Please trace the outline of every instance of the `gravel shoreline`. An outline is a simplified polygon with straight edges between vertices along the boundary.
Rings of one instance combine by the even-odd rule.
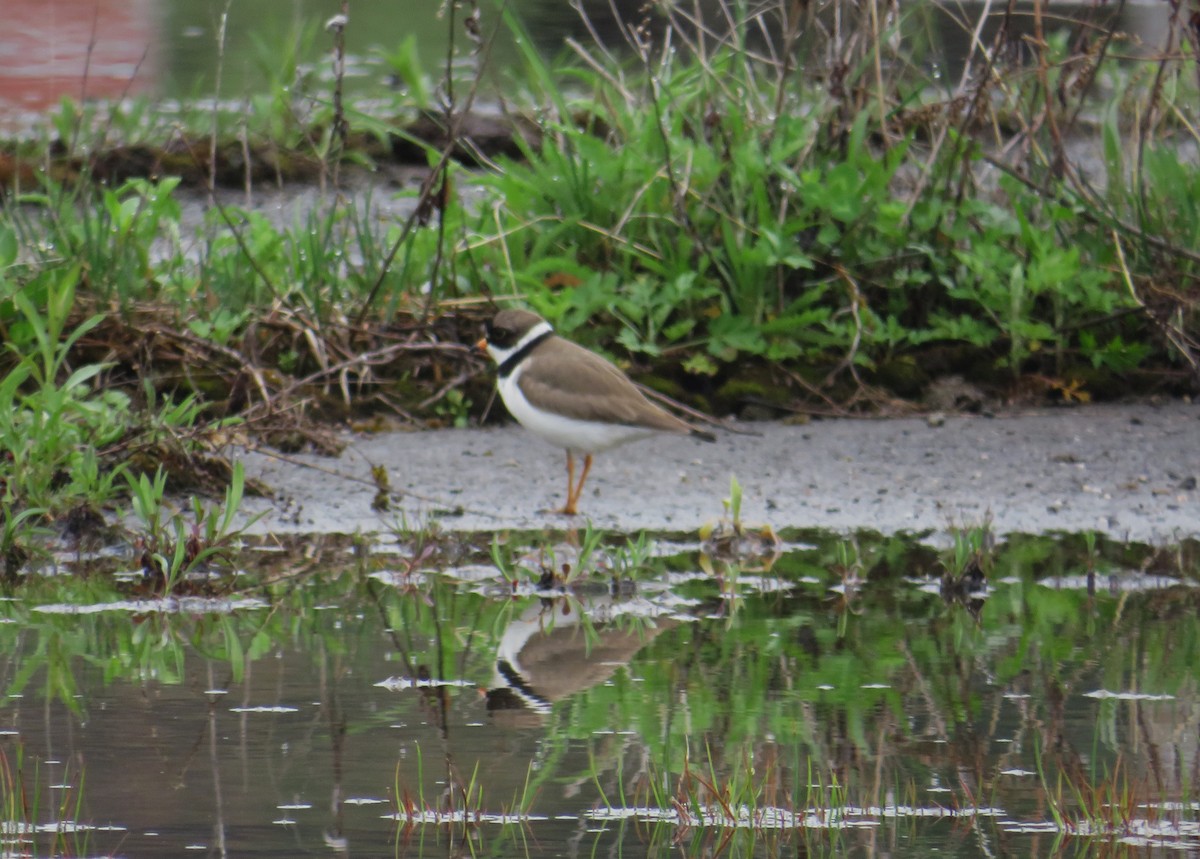
[[[612,531],[689,531],[720,518],[732,474],[743,487],[743,519],[749,523],[850,532],[863,529],[886,533],[934,531],[991,520],[997,534],[1094,531],[1119,539],[1165,545],[1200,536],[1200,406],[1182,401],[1157,404],[1097,405],[1005,413],[993,417],[950,416],[941,424],[921,418],[870,420],[825,420],[799,425],[770,423],[743,426],[755,435],[721,433],[716,445],[667,435],[598,455],[576,519],[539,512],[564,501],[564,456],[517,427],[353,435],[340,459],[296,455],[285,460],[254,451],[244,454],[248,474],[265,481],[277,493],[273,499],[247,499],[245,512],[265,512],[252,533],[384,533],[402,521],[412,528],[436,520],[443,529],[461,531],[560,528],[588,523]],[[385,466],[397,499],[386,514],[372,510],[371,465]]]

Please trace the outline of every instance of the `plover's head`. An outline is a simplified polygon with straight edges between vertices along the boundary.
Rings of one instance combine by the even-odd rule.
[[[476,343],[476,348],[487,352],[497,364],[501,364],[528,343],[552,330],[551,326],[538,315],[526,310],[512,309],[499,312],[485,327],[485,337]]]

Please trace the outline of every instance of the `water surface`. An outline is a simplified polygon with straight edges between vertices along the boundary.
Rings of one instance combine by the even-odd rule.
[[[8,850],[91,856],[416,855],[476,852],[501,856],[639,855],[678,843],[688,856],[725,846],[730,855],[876,855],[1041,855],[1147,843],[1200,851],[1194,788],[1198,771],[1200,630],[1195,545],[1172,551],[1079,539],[1013,538],[998,547],[982,582],[942,583],[945,553],[904,537],[794,535],[780,558],[721,559],[688,542],[644,536],[595,548],[578,534],[479,539],[415,536],[369,551],[345,538],[317,537],[248,554],[234,594],[163,597],[145,591],[134,576],[32,576],[0,604],[0,810]]]

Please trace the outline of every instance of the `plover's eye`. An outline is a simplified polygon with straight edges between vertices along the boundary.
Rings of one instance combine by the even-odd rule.
[[[506,348],[512,345],[514,338],[514,332],[507,329],[495,327],[490,327],[487,336],[488,341],[502,348]]]

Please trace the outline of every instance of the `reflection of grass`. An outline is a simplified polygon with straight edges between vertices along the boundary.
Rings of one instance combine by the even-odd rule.
[[[1112,842],[1120,839],[1153,842],[1162,847],[1194,848],[1198,824],[1198,809],[1190,784],[1185,782],[1179,794],[1170,798],[1162,796],[1152,801],[1151,775],[1133,776],[1123,755],[1118,755],[1113,764],[1096,764],[1089,773],[1078,761],[1059,761],[1052,777],[1045,752],[1039,747],[1035,749],[1038,775],[1051,817],[1057,828],[1060,842],[1069,836]],[[1154,781],[1161,784],[1173,777],[1172,773],[1160,771],[1155,764]]]
[[[721,724],[734,741],[768,729],[781,741],[807,736],[811,728],[795,718],[795,703],[848,713],[856,737],[872,707],[903,704],[902,688],[859,689],[861,683],[885,684],[916,670],[939,694],[954,694],[954,709],[970,710],[938,666],[949,654],[965,665],[987,665],[999,684],[1011,682],[1023,672],[1071,663],[1081,646],[1112,669],[1116,678],[1128,677],[1127,630],[1138,629],[1137,647],[1162,654],[1139,669],[1141,687],[1174,694],[1187,676],[1199,640],[1191,588],[1135,594],[1120,603],[1068,587],[1036,584],[1046,578],[1065,579],[1089,563],[1133,571],[1148,564],[1181,564],[1175,575],[1196,578],[1195,548],[1189,545],[1168,557],[1149,548],[1097,541],[1013,538],[992,547],[995,569],[1004,571],[975,621],[963,627],[938,598],[919,591],[904,579],[933,574],[938,564],[931,550],[903,538],[803,536],[811,545],[795,548],[773,565],[770,581],[741,577],[735,607],[720,582],[702,574],[695,549],[657,556],[655,537],[584,539],[591,581],[578,580],[577,599],[608,589],[613,571],[637,575],[638,587],[617,595],[622,605],[648,600],[697,619],[650,642],[638,672],[649,696],[666,699],[686,691],[694,731]],[[271,552],[258,552],[252,539],[239,550],[230,543],[220,516],[205,519],[204,546],[223,546],[239,574],[235,582],[278,610],[269,620],[230,601],[187,607],[147,599],[140,622],[130,621],[128,601],[157,596],[127,583],[128,559],[108,556],[82,560],[81,576],[22,576],[21,600],[0,600],[0,663],[22,654],[23,670],[7,692],[30,687],[35,662],[49,671],[46,689],[72,706],[77,664],[104,665],[112,678],[152,675],[173,682],[192,649],[239,667],[246,653],[257,659],[291,635],[280,619],[294,611],[312,635],[335,637],[332,612],[310,613],[309,606],[326,603],[382,614],[407,643],[412,665],[459,665],[464,672],[478,670],[487,645],[518,607],[489,564],[489,556],[504,579],[528,582],[540,573],[535,558],[579,551],[534,534],[497,536],[492,546],[444,534],[434,541],[415,540],[390,554],[369,550],[353,538],[313,537],[270,541]],[[652,713],[601,689],[589,691],[588,704],[621,706],[620,719],[651,719]],[[838,590],[854,567],[854,611],[845,611]],[[124,603],[123,609],[72,614],[69,607]],[[173,560],[176,534],[160,522],[167,561]],[[421,642],[436,640],[458,648],[434,655]],[[189,615],[194,611],[211,612],[201,624]],[[771,691],[786,688],[792,697],[781,699]],[[571,565],[573,579],[585,568]],[[654,724],[638,725],[654,735]]]
[[[1038,580],[1080,568],[1086,551],[1137,568],[1153,551],[1095,541],[1010,540],[994,546],[998,575],[978,617],[948,608],[936,591],[937,555],[926,546],[898,538],[807,536],[774,564],[778,590],[742,589],[736,617],[721,616],[722,586],[696,571],[696,548],[645,560],[644,585],[603,605],[666,608],[670,621],[629,618],[628,625],[648,624],[644,644],[600,680],[554,696],[543,721],[518,723],[507,748],[532,751],[512,768],[487,744],[477,767],[468,744],[486,731],[508,731],[499,721],[450,733],[445,749],[430,743],[391,780],[390,760],[377,783],[392,784],[396,824],[420,837],[544,837],[539,791],[580,820],[660,844],[729,855],[773,854],[780,845],[829,856],[857,847],[869,828],[925,834],[926,818],[943,827],[994,827],[984,806],[996,806],[1040,825],[1051,823],[1043,789],[1029,809],[1034,782],[995,773],[1002,768],[1033,770],[1029,737],[1062,717],[1064,695],[1070,702],[1069,730],[1054,729],[1056,755],[1042,784],[1056,784],[1057,829],[1096,837],[1173,814],[1165,805],[1143,808],[1144,790],[1124,765],[1098,777],[1077,775],[1061,760],[1096,760],[1096,747],[1131,749],[1124,704],[1079,698],[1095,682],[1195,699],[1193,672],[1200,641],[1193,588],[1089,594],[1083,587],[1045,587]],[[372,683],[387,671],[436,682],[359,717],[354,733],[395,724],[399,712],[418,707],[423,719],[477,719],[478,689],[492,677],[504,629],[528,607],[545,609],[549,626],[581,616],[584,597],[520,596],[495,583],[486,545],[412,541],[388,555],[364,550],[361,538],[310,538],[280,543],[254,567],[254,551],[242,552],[243,582],[261,600],[132,600],[108,575],[32,577],[17,600],[0,600],[0,676],[13,678],[0,704],[15,709],[20,699],[91,709],[100,680],[180,685],[200,661],[229,670],[231,684],[258,672],[266,659],[337,660],[339,684]],[[1140,743],[1160,743],[1167,761],[1188,749],[1164,720],[1146,719]],[[852,613],[833,596],[852,565],[858,585]],[[537,536],[523,535],[506,549],[537,552]],[[602,635],[612,622],[598,618],[579,637]],[[1186,802],[1191,788],[1167,788],[1161,798]],[[6,785],[1,796],[23,814],[20,794]],[[1126,751],[1133,772],[1141,759]]]
[[[40,769],[34,764],[32,780],[28,780],[23,746],[18,742],[15,746],[15,761],[10,759],[9,751],[0,746],[0,829],[6,833],[3,855],[32,859],[39,856],[72,856],[87,855],[88,829],[74,824],[81,819],[82,775],[77,789],[42,784]],[[53,810],[53,823],[40,823],[42,791],[59,789],[60,798]],[[68,781],[69,772],[63,771],[63,781]]]
[[[529,580],[542,589],[567,587],[600,578],[635,580],[655,575],[657,571],[652,562],[653,538],[644,531],[632,536],[609,532],[596,527],[589,521],[581,532],[569,531],[561,543],[542,535],[530,539],[528,535],[494,534],[491,541],[491,560],[500,575],[515,590]]]
[[[873,796],[877,789],[852,790],[835,771],[823,768],[797,748],[789,764],[776,745],[764,742],[754,753],[744,746],[729,762],[706,741],[703,758],[694,762],[685,748],[683,766],[678,772],[664,769],[645,757],[633,772],[617,772],[617,783],[607,791],[597,759],[592,759],[594,781],[602,801],[591,816],[607,823],[637,823],[644,839],[657,846],[686,845],[688,856],[703,847],[703,855],[775,855],[793,840],[801,842],[794,848],[804,855],[842,855],[843,832],[871,820],[879,822],[891,817],[901,817],[911,809],[901,806],[882,807]],[[689,747],[686,736],[679,741]],[[870,783],[863,773],[863,784]]]
[[[531,811],[537,794],[532,765],[527,771],[522,794],[513,797],[510,803],[493,810],[487,808],[477,762],[469,778],[464,779],[451,758],[446,756],[444,777],[437,780],[443,787],[436,799],[425,794],[424,759],[418,742],[415,746],[417,762],[412,784],[403,777],[401,765],[397,765],[393,793],[395,808],[393,816],[400,828],[398,842],[405,842],[427,825],[444,830],[449,837],[465,841],[481,837],[483,826],[487,824],[499,825],[503,834],[510,836],[516,832],[523,833],[531,820]]]

